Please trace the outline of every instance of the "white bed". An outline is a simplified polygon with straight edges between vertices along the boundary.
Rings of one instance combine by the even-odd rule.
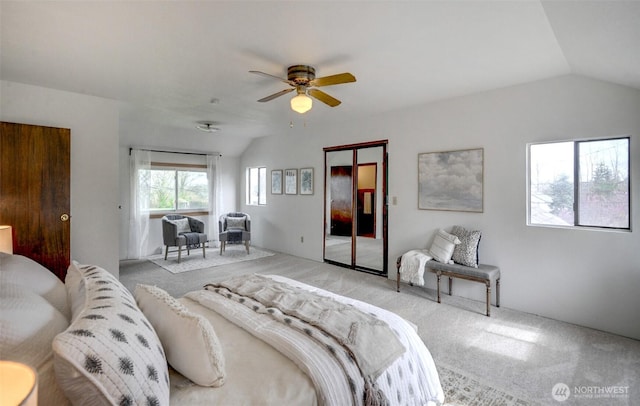
[[[1,356],[33,365],[40,375],[39,404],[113,404],[125,398],[152,404],[290,405],[343,404],[346,394],[341,388],[355,386],[339,374],[325,373],[309,375],[311,368],[320,371],[335,362],[317,354],[313,367],[299,356],[317,344],[292,340],[289,333],[278,332],[280,339],[266,338],[272,345],[263,342],[265,330],[288,328],[265,313],[247,316],[248,307],[206,290],[192,292],[177,300],[167,296],[157,302],[143,302],[137,288],[135,298],[110,274],[99,267],[71,265],[65,286],[45,269],[23,257],[2,255],[0,259],[0,278],[2,285]],[[408,350],[378,376],[374,386],[384,392],[389,404],[442,404],[444,397],[432,358],[412,325],[394,314],[371,305],[277,276],[268,276],[272,280],[333,298],[386,321]],[[193,382],[189,365],[208,360],[207,355],[221,364],[212,373],[218,375],[213,386],[201,386]],[[206,319],[206,331],[215,331],[214,340],[205,341],[211,334],[196,334],[171,322],[171,328],[158,322],[158,316],[171,311],[180,317],[176,320],[195,320],[201,328]],[[144,335],[145,348],[135,349],[106,342],[106,337],[112,333],[115,328],[129,337]],[[148,382],[122,373],[122,358],[131,359],[131,365],[153,365],[153,380]],[[20,325],[36,314],[49,314],[53,321],[40,320],[48,328],[46,338],[31,322],[29,330]],[[87,360],[102,356],[100,373],[87,373]],[[10,308],[15,305],[24,306],[25,300],[35,304],[26,312]],[[180,337],[179,345],[166,339],[167,331]],[[37,359],[29,340],[46,347],[37,349]],[[132,319],[143,321],[135,327],[125,321]],[[99,290],[117,293],[111,297],[102,296]],[[14,348],[30,348],[20,355]],[[180,365],[181,374],[168,364]],[[24,334],[17,339],[14,332],[23,330]],[[229,320],[233,314],[241,315],[238,320]],[[361,399],[346,404],[362,404]],[[143,352],[152,349],[148,358]],[[211,346],[217,347],[212,356]],[[6,300],[19,296],[20,300]]]

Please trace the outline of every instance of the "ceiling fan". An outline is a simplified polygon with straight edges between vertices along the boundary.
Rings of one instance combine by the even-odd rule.
[[[352,74],[347,72],[318,78],[315,77],[315,68],[307,65],[294,65],[287,68],[287,79],[282,78],[262,72],[253,70],[248,72],[276,79],[290,85],[292,88],[283,90],[258,100],[258,102],[266,102],[291,92],[296,91],[298,95],[291,99],[291,108],[295,111],[302,114],[311,109],[312,105],[312,99],[307,96],[313,97],[331,107],[339,106],[341,101],[316,88],[320,87],[355,82],[356,78]]]

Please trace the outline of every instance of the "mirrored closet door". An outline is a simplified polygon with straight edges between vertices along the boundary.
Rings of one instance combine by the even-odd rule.
[[[378,274],[387,274],[387,185],[386,181],[387,165],[387,140],[325,148],[325,204],[324,261],[355,269]]]

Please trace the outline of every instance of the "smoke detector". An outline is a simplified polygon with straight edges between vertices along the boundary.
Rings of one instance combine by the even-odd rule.
[[[216,132],[220,130],[221,129],[215,126],[216,123],[211,121],[199,121],[201,122],[197,122],[196,128],[201,131],[211,133]]]

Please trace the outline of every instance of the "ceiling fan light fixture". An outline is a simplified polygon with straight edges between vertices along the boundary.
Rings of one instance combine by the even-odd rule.
[[[291,99],[291,106],[292,110],[298,113],[303,114],[310,110],[312,107],[312,99],[305,94],[301,93]]]

